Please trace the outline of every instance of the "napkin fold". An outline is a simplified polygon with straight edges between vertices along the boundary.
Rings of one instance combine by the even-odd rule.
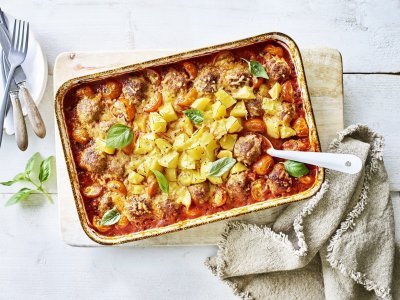
[[[220,242],[217,256],[209,258],[206,263],[213,273],[232,288],[235,295],[245,299],[391,299],[396,295],[400,295],[391,288],[399,285],[400,262],[395,267],[395,255],[399,257],[400,251],[395,249],[394,218],[392,205],[389,195],[389,182],[382,158],[384,141],[382,137],[364,125],[353,125],[338,134],[337,138],[331,143],[330,152],[337,153],[350,153],[359,156],[363,162],[363,169],[359,174],[351,175],[327,170],[325,180],[318,193],[309,199],[289,205],[281,214],[272,226],[232,222],[228,223]]]

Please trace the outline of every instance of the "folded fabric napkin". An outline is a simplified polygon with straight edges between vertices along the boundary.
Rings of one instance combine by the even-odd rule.
[[[337,138],[331,143],[330,151],[337,153],[350,153],[359,156],[364,163],[362,173],[350,175],[327,170],[325,181],[317,194],[309,199],[289,205],[281,214],[272,226],[248,224],[240,222],[232,222],[228,224],[220,242],[217,256],[207,259],[206,264],[216,276],[233,288],[234,294],[244,299],[391,299],[400,297],[396,289],[399,285],[398,275],[400,266],[395,267],[395,248],[393,207],[389,195],[389,182],[382,158],[383,150],[383,138],[364,125],[353,125],[338,134]],[[396,250],[397,259],[400,252]]]

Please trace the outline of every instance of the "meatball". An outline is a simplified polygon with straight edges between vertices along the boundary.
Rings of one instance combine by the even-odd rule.
[[[126,98],[131,100],[135,103],[141,102],[145,97],[145,94],[148,88],[148,86],[146,82],[142,77],[134,76],[128,79],[123,85],[122,90],[123,93]]]
[[[272,80],[280,82],[286,81],[289,77],[291,71],[289,66],[284,59],[268,54],[265,56],[266,60],[266,61],[265,65],[267,73]]]
[[[259,117],[263,115],[262,102],[262,100],[260,99],[252,99],[254,100],[249,100],[245,101],[245,103],[247,110],[249,113],[251,117]]]
[[[82,124],[86,124],[94,121],[98,121],[100,117],[103,107],[102,102],[101,104],[100,99],[96,98],[84,98],[80,100],[79,101],[77,105],[77,115],[79,120]]]
[[[233,65],[232,64],[232,68],[229,68],[226,72],[221,84],[224,86],[239,87],[246,85],[249,85],[251,80],[252,76],[246,63],[237,63]]]
[[[206,67],[202,69],[197,77],[194,82],[194,86],[197,90],[207,94],[215,93],[216,92],[218,88],[217,86],[219,78],[219,73],[214,68],[210,67]]]
[[[230,175],[229,177],[226,185],[226,189],[231,199],[238,199],[240,200],[245,198],[247,193],[249,189],[248,182],[248,178],[245,171],[240,173]]]
[[[105,169],[107,165],[107,159],[104,153],[100,153],[100,152],[96,150],[95,145],[93,145],[89,147],[85,149],[84,149],[80,157],[79,164],[79,166],[86,170],[90,172],[95,172],[99,173],[105,170]]]
[[[107,211],[113,208],[115,204],[114,204],[113,200],[112,195],[111,193],[106,193],[99,199],[98,204],[98,209],[101,214],[103,214]]]
[[[120,177],[124,176],[125,172],[125,166],[129,163],[130,159],[130,157],[122,152],[121,151],[116,155],[112,156],[108,156],[108,172],[113,176]]]
[[[210,188],[208,183],[206,182],[202,182],[204,183],[195,184],[188,187],[190,193],[193,201],[198,204],[200,204],[204,203],[208,200],[210,193]]]
[[[246,164],[251,164],[256,161],[262,152],[261,145],[262,147],[261,141],[259,137],[253,134],[249,134],[239,138],[236,142],[234,146],[234,151],[233,153],[237,160]]]
[[[123,212],[126,216],[130,222],[136,221],[135,220],[135,218],[149,213],[150,211],[147,202],[147,197],[144,195],[132,195],[130,199],[126,199],[124,206]]]
[[[292,179],[289,175],[285,170],[283,164],[279,163],[280,164],[276,164],[271,172],[268,177],[267,182],[271,192],[274,196],[278,196],[291,191],[292,187]]]
[[[180,90],[185,89],[186,89],[188,81],[188,76],[183,72],[178,71],[174,68],[170,68],[164,77],[163,81],[162,82],[163,88],[165,88],[170,91],[171,91],[175,94],[177,94]]]

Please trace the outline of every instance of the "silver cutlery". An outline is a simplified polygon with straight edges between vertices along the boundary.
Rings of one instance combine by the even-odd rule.
[[[26,57],[28,47],[29,33],[29,23],[24,21],[20,21],[14,20],[13,32],[11,42],[10,49],[7,55],[7,59],[10,64],[10,69],[8,73],[7,80],[4,90],[3,101],[1,105],[0,114],[0,147],[2,142],[3,132],[4,120],[7,109],[8,103],[9,94],[8,93],[16,68],[21,65],[24,61]]]
[[[19,96],[19,88],[14,81],[11,81],[9,95],[12,106],[14,128],[15,130],[15,136],[17,144],[20,150],[25,151],[28,146],[28,137],[24,118],[20,101]],[[2,58],[2,62],[3,76],[6,81],[7,75],[9,72],[9,67],[5,60],[5,56],[3,54]]]
[[[14,77],[13,79],[20,89],[21,94],[24,101],[28,116],[28,118],[36,135],[41,138],[44,138],[46,134],[46,128],[40,113],[29,91],[26,86],[26,76],[21,66],[18,66],[15,71]],[[2,35],[0,33],[0,43],[2,41],[3,50],[6,54],[9,50],[10,44],[10,38],[8,34],[7,24],[5,18],[4,12],[0,8],[0,30],[6,32]],[[7,58],[5,61],[7,65],[8,63]],[[4,42],[1,39],[3,37]],[[8,42],[6,41],[8,37]]]

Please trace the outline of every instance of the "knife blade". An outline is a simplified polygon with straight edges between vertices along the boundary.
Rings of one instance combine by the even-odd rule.
[[[14,135],[15,133],[13,114],[13,110],[12,105],[9,105],[6,118],[5,119],[5,129],[7,134],[10,135]],[[2,76],[3,82],[3,86],[5,86],[7,78],[6,68],[8,67],[8,65],[6,66],[5,59],[5,55],[3,51],[1,57],[1,66],[2,72],[0,72]]]
[[[11,103],[13,120],[15,132],[15,138],[18,146],[20,150],[25,151],[28,146],[28,137],[24,118],[20,101],[19,96],[19,88],[17,84],[12,80],[9,89],[9,95]],[[3,77],[7,79],[7,74],[9,74],[9,66],[5,62],[5,57],[3,53],[2,59],[3,65],[2,64],[3,73]]]

